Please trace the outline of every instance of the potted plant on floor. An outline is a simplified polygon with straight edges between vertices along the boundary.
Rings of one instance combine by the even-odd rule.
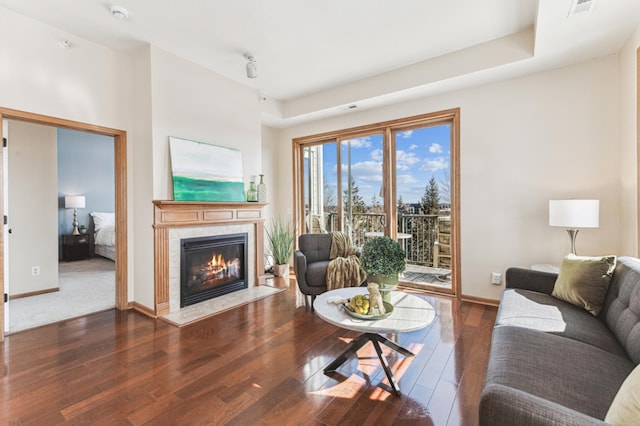
[[[404,250],[400,244],[387,236],[369,238],[365,243],[362,250],[361,261],[362,266],[366,273],[368,282],[373,282],[377,283],[382,294],[384,300],[390,302],[390,291],[394,289],[398,283],[398,275],[405,270],[406,263]]]
[[[272,220],[271,229],[266,231],[271,252],[273,259],[274,276],[279,277],[288,277],[289,273],[289,261],[293,253],[294,239],[294,234],[291,228],[290,224],[280,219]]]

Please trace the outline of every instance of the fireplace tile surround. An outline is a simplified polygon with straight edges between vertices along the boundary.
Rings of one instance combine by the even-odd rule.
[[[264,273],[264,203],[234,203],[154,201],[154,231],[155,271],[154,275],[155,291],[155,316],[162,316],[180,311],[180,240],[186,238],[241,233],[247,233],[248,256],[247,263],[249,273],[247,277],[248,288],[256,287],[260,275]]]

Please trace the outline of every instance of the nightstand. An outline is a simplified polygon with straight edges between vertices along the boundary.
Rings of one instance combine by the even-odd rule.
[[[90,257],[90,238],[89,234],[82,234],[78,235],[63,235],[63,261],[71,261],[87,259]]]

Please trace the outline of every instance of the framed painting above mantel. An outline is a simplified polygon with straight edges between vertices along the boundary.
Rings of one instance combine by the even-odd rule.
[[[175,201],[228,202],[241,202],[245,201],[242,155],[240,150],[176,137],[169,137],[173,190]]]

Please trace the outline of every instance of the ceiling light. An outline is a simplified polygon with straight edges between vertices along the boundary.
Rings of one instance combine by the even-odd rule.
[[[246,65],[246,73],[248,78],[256,78],[257,76],[257,65],[254,57],[249,55],[245,55],[245,57],[248,61]]]
[[[113,16],[114,17],[120,20],[127,20],[128,18],[128,10],[122,6],[116,5],[112,5],[110,9],[111,12]]]

